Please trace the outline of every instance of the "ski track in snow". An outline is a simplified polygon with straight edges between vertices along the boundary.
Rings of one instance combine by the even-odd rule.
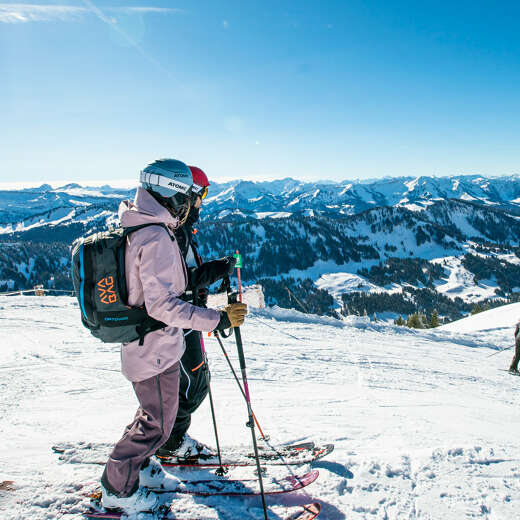
[[[516,519],[520,497],[520,459],[518,435],[520,428],[520,379],[506,374],[512,350],[487,358],[499,348],[511,345],[518,306],[509,306],[510,320],[495,327],[484,312],[481,317],[489,329],[469,334],[451,324],[451,330],[416,331],[354,318],[342,322],[280,309],[255,310],[242,329],[253,405],[261,426],[275,444],[310,441],[336,443],[335,452],[311,466],[320,470],[319,480],[300,492],[267,499],[271,506],[288,506],[319,500],[323,504],[320,519]],[[119,372],[119,347],[99,343],[81,326],[76,301],[67,297],[0,297],[0,324],[4,337],[0,367],[0,509],[2,520],[79,519],[88,502],[87,493],[96,486],[102,470],[100,465],[63,463],[50,447],[57,443],[92,442],[92,450],[83,450],[87,459],[102,461],[135,412],[137,404],[130,385]],[[206,338],[222,445],[250,446],[246,408],[215,338]],[[181,497],[175,502],[180,510],[217,519],[261,518],[260,499]],[[209,444],[214,444],[208,402],[194,416],[190,434]],[[268,467],[268,476],[307,471],[306,467]],[[176,470],[184,478],[204,478],[210,471]],[[236,348],[231,338],[224,342],[237,370]],[[231,478],[252,475],[252,468],[233,469]]]

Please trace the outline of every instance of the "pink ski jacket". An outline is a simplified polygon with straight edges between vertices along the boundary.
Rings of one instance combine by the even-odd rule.
[[[145,190],[139,186],[134,203],[125,200],[119,206],[119,218],[123,227],[130,227],[150,223],[162,223],[168,225],[170,232],[161,226],[149,226],[131,233],[127,238],[125,258],[128,295],[128,304],[132,306],[140,306],[144,304],[150,316],[167,324],[166,328],[148,333],[144,339],[144,344],[139,347],[138,340],[122,345],[121,350],[122,371],[126,378],[133,382],[139,382],[159,374],[169,368],[181,358],[185,348],[183,328],[204,331],[214,330],[220,321],[220,311],[197,307],[180,299],[179,296],[185,291],[187,283],[187,274],[185,264],[172,231],[178,226],[178,221]]]

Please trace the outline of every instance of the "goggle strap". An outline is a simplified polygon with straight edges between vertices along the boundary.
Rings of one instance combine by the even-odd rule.
[[[155,185],[171,189],[184,194],[188,196],[191,190],[191,186],[179,181],[171,179],[167,177],[157,174],[153,173],[149,173],[142,171],[140,175],[140,181],[145,184]]]

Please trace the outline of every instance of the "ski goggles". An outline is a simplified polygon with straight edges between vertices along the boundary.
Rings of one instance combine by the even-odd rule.
[[[208,186],[200,186],[196,184],[192,184],[192,196],[195,200],[198,197],[200,197],[202,201],[207,196],[208,192]]]

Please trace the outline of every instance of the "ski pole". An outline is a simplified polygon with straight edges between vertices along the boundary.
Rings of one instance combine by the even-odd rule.
[[[251,429],[252,439],[255,456],[263,507],[265,520],[268,520],[267,508],[263,484],[262,471],[261,469],[257,443],[254,429],[255,425],[251,403],[247,379],[245,359],[240,329],[239,327],[234,327],[235,338],[236,342],[242,375],[243,385],[247,406],[249,419],[245,425]],[[236,303],[236,294],[228,294],[228,299],[229,303]]]
[[[263,320],[257,316],[251,316],[247,319],[255,319],[259,321],[269,328],[297,340],[298,341],[305,343],[305,341],[300,338],[297,337],[278,328],[274,327],[264,320]]]
[[[505,347],[496,352],[491,354],[485,357],[487,357],[488,358],[496,355],[502,352],[510,349],[515,347],[517,345],[510,345],[512,346]]]
[[[219,467],[216,471],[217,476],[222,476],[228,471],[223,467],[217,426],[215,410],[211,387],[208,360],[207,354],[202,333],[200,333],[200,343],[204,366],[203,370],[205,371],[206,382],[208,387],[208,392],[215,436],[219,463]],[[199,302],[199,288],[197,287],[194,292],[194,297],[193,301],[196,306]]]
[[[247,403],[246,395],[239,380],[235,370],[228,355],[226,350],[223,344],[223,342],[219,335],[218,331],[215,331],[214,333],[227,361],[230,368],[240,390]],[[266,441],[270,438],[266,437],[257,419],[255,414],[253,412],[253,418],[263,440]]]
[[[208,361],[203,338],[201,333],[200,337],[201,347],[203,357],[205,374],[208,387],[208,393],[209,397],[212,416],[213,425],[214,429],[219,463],[219,467],[216,471],[217,476],[222,476],[228,471],[223,467],[217,426],[216,422],[216,418],[214,405],[211,388],[209,373]]]
[[[236,252],[234,256],[237,258],[237,262],[236,266],[237,272],[238,285],[239,299],[240,303],[242,303],[242,296],[241,275],[241,265],[242,267],[241,259],[241,255],[240,255],[238,250],[236,250]]]

